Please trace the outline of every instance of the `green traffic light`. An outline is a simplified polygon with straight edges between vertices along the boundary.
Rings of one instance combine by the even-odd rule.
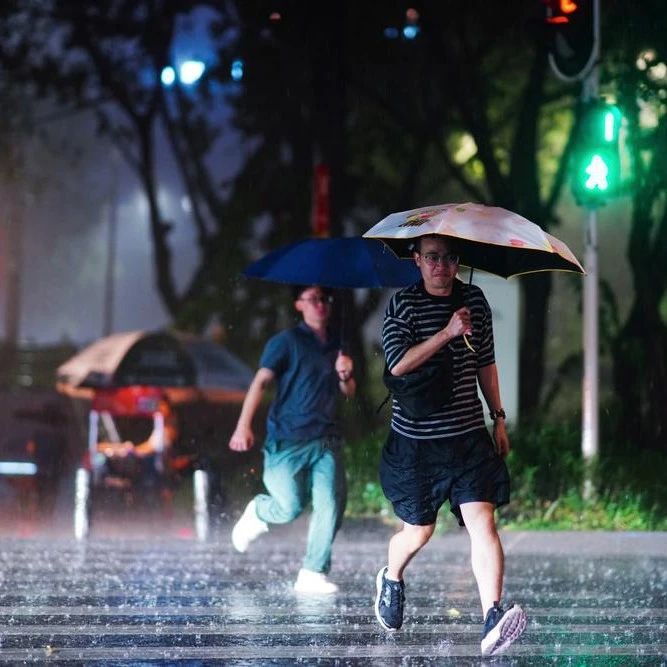
[[[616,121],[614,115],[611,111],[607,111],[604,116],[604,137],[607,142],[611,142],[615,140],[616,136]]]
[[[594,208],[603,205],[619,192],[620,170],[619,139],[622,117],[619,109],[613,105],[600,100],[589,104],[584,112],[578,132],[577,142],[572,157],[572,187],[575,198],[580,205]]]
[[[608,178],[609,172],[609,168],[605,161],[601,156],[596,154],[592,156],[591,160],[585,169],[585,172],[588,176],[584,184],[585,188],[590,191],[598,190],[599,191],[606,191],[609,187],[609,182]]]

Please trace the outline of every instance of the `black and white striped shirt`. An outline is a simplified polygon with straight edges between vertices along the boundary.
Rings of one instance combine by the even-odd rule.
[[[390,370],[398,363],[409,349],[427,339],[446,326],[455,310],[465,305],[471,310],[472,333],[468,338],[475,352],[466,347],[463,337],[457,337],[448,343],[452,356],[454,377],[452,398],[442,409],[422,419],[412,419],[403,414],[398,403],[394,398],[391,427],[397,432],[411,438],[428,439],[458,436],[485,426],[483,408],[477,392],[477,372],[479,368],[495,363],[492,318],[490,307],[481,289],[477,286],[458,283],[458,295],[442,296],[429,295],[421,281],[395,293],[388,304],[383,322],[382,341],[387,365]],[[444,352],[440,349],[425,365],[436,365],[442,362]]]

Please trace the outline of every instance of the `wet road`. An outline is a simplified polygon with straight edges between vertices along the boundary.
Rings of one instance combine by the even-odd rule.
[[[342,586],[339,595],[319,598],[296,595],[291,588],[303,549],[306,524],[302,522],[260,538],[248,555],[234,554],[229,543],[229,525],[219,529],[207,544],[194,541],[187,527],[151,525],[154,537],[136,530],[128,539],[95,536],[82,546],[67,537],[42,532],[24,538],[5,533],[0,542],[0,660],[7,663],[52,662],[75,664],[192,664],[453,665],[483,664],[496,665],[667,665],[667,534],[586,535],[549,533],[506,533],[503,537],[507,558],[506,599],[520,601],[528,613],[528,627],[523,639],[501,657],[483,660],[479,656],[480,612],[468,562],[466,536],[458,532],[435,538],[410,566],[407,581],[406,622],[403,631],[391,636],[380,630],[372,610],[375,574],[383,562],[390,528],[348,523],[336,544],[332,577]]]

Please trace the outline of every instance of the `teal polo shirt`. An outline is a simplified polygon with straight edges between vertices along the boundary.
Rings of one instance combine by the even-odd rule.
[[[339,339],[330,336],[324,344],[305,323],[301,321],[299,325],[273,336],[267,343],[262,354],[259,366],[274,371],[277,385],[276,394],[269,411],[267,426],[267,438],[281,440],[305,441],[323,437],[341,435],[337,421],[338,379],[335,369],[335,362],[340,346]]]

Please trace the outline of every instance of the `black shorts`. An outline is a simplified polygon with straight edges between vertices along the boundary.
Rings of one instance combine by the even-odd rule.
[[[509,474],[504,461],[495,451],[491,437],[486,429],[480,429],[459,437],[424,440],[411,439],[391,430],[382,451],[380,467],[380,480],[385,495],[392,504],[396,515],[409,525],[429,525],[435,523],[438,511],[445,501],[449,500],[452,513],[456,516],[460,525],[464,525],[459,505],[469,502],[491,502],[497,507],[508,503],[510,492]]]

